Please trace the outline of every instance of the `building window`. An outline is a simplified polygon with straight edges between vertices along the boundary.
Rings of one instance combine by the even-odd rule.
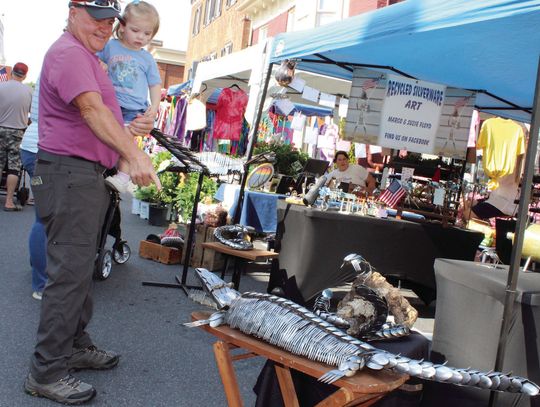
[[[213,60],[217,58],[217,52],[213,52],[208,55],[200,59],[200,62],[203,62]]]
[[[193,36],[197,35],[200,31],[201,15],[202,11],[202,7],[200,4],[199,7],[196,9],[193,22],[193,27],[192,32]]]
[[[232,42],[228,42],[221,50],[220,55],[222,57],[231,53],[232,53],[233,46]]]
[[[258,33],[258,39],[257,43],[260,44],[266,41],[266,40],[268,36],[268,26],[266,25],[261,27],[260,26]]]
[[[342,19],[342,0],[318,0],[317,5],[316,26],[321,26],[329,23],[335,21]]]
[[[209,24],[215,19],[221,15],[222,1],[223,0],[206,0],[205,5],[205,15],[204,24],[205,26]]]
[[[295,21],[295,9],[294,7],[288,11],[287,22],[286,32],[290,32],[294,31]]]

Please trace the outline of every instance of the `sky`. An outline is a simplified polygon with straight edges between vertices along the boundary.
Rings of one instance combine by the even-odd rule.
[[[68,0],[38,0],[24,1],[0,0],[0,18],[4,26],[4,55],[6,65],[12,66],[17,62],[25,62],[29,67],[26,82],[35,82],[40,71],[43,58],[48,48],[62,33],[68,13]],[[156,7],[160,15],[160,29],[154,39],[163,41],[163,47],[186,51],[191,10],[190,0],[146,0]],[[123,7],[130,1],[121,1]]]

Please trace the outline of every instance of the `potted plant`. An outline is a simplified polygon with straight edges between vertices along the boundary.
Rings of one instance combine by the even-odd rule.
[[[305,153],[298,150],[293,145],[277,142],[272,142],[268,143],[258,143],[254,150],[254,155],[266,152],[274,152],[276,156],[276,160],[274,164],[275,172],[279,174],[290,176],[295,176],[299,174],[307,161],[308,155]]]
[[[185,220],[191,219],[196,192],[198,184],[199,174],[197,173],[191,173],[187,174],[181,174],[181,179],[176,191],[176,195],[174,199],[174,204],[181,218]],[[199,200],[202,201],[207,197],[213,198],[217,190],[217,183],[212,179],[205,177],[202,186]]]
[[[165,172],[159,172],[167,167],[172,155],[167,151],[163,151],[153,155],[152,160],[154,167],[158,172],[158,176],[162,185],[162,189],[158,191],[157,187],[153,184],[145,187],[138,187],[135,192],[134,197],[140,200],[139,215],[142,219],[148,219],[150,224],[160,226],[166,224],[169,218],[169,213],[172,202],[175,196],[175,189],[177,188],[179,177],[177,173]]]
[[[140,201],[139,210],[139,217],[142,219],[149,219],[149,213],[150,203],[154,201],[157,194],[157,189],[154,184],[146,187],[139,187],[135,190],[134,197]]]

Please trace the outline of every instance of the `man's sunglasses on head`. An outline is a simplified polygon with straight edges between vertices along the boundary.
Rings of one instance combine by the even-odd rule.
[[[108,8],[112,7],[114,9],[119,12],[121,11],[121,7],[117,0],[94,0],[92,1],[72,1],[71,0],[70,5],[78,7],[89,7]]]

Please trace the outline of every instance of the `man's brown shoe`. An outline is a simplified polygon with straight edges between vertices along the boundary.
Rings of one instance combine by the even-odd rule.
[[[114,367],[118,364],[120,356],[114,352],[102,350],[93,345],[90,346],[82,349],[74,349],[72,354],[67,363],[70,370],[81,370],[85,369],[100,370],[110,369]]]
[[[48,384],[40,384],[29,374],[26,379],[24,385],[25,392],[33,396],[40,397],[44,397],[64,404],[73,405],[82,404],[92,399],[96,394],[96,390],[89,384],[82,382],[74,377],[69,375],[55,382]]]

